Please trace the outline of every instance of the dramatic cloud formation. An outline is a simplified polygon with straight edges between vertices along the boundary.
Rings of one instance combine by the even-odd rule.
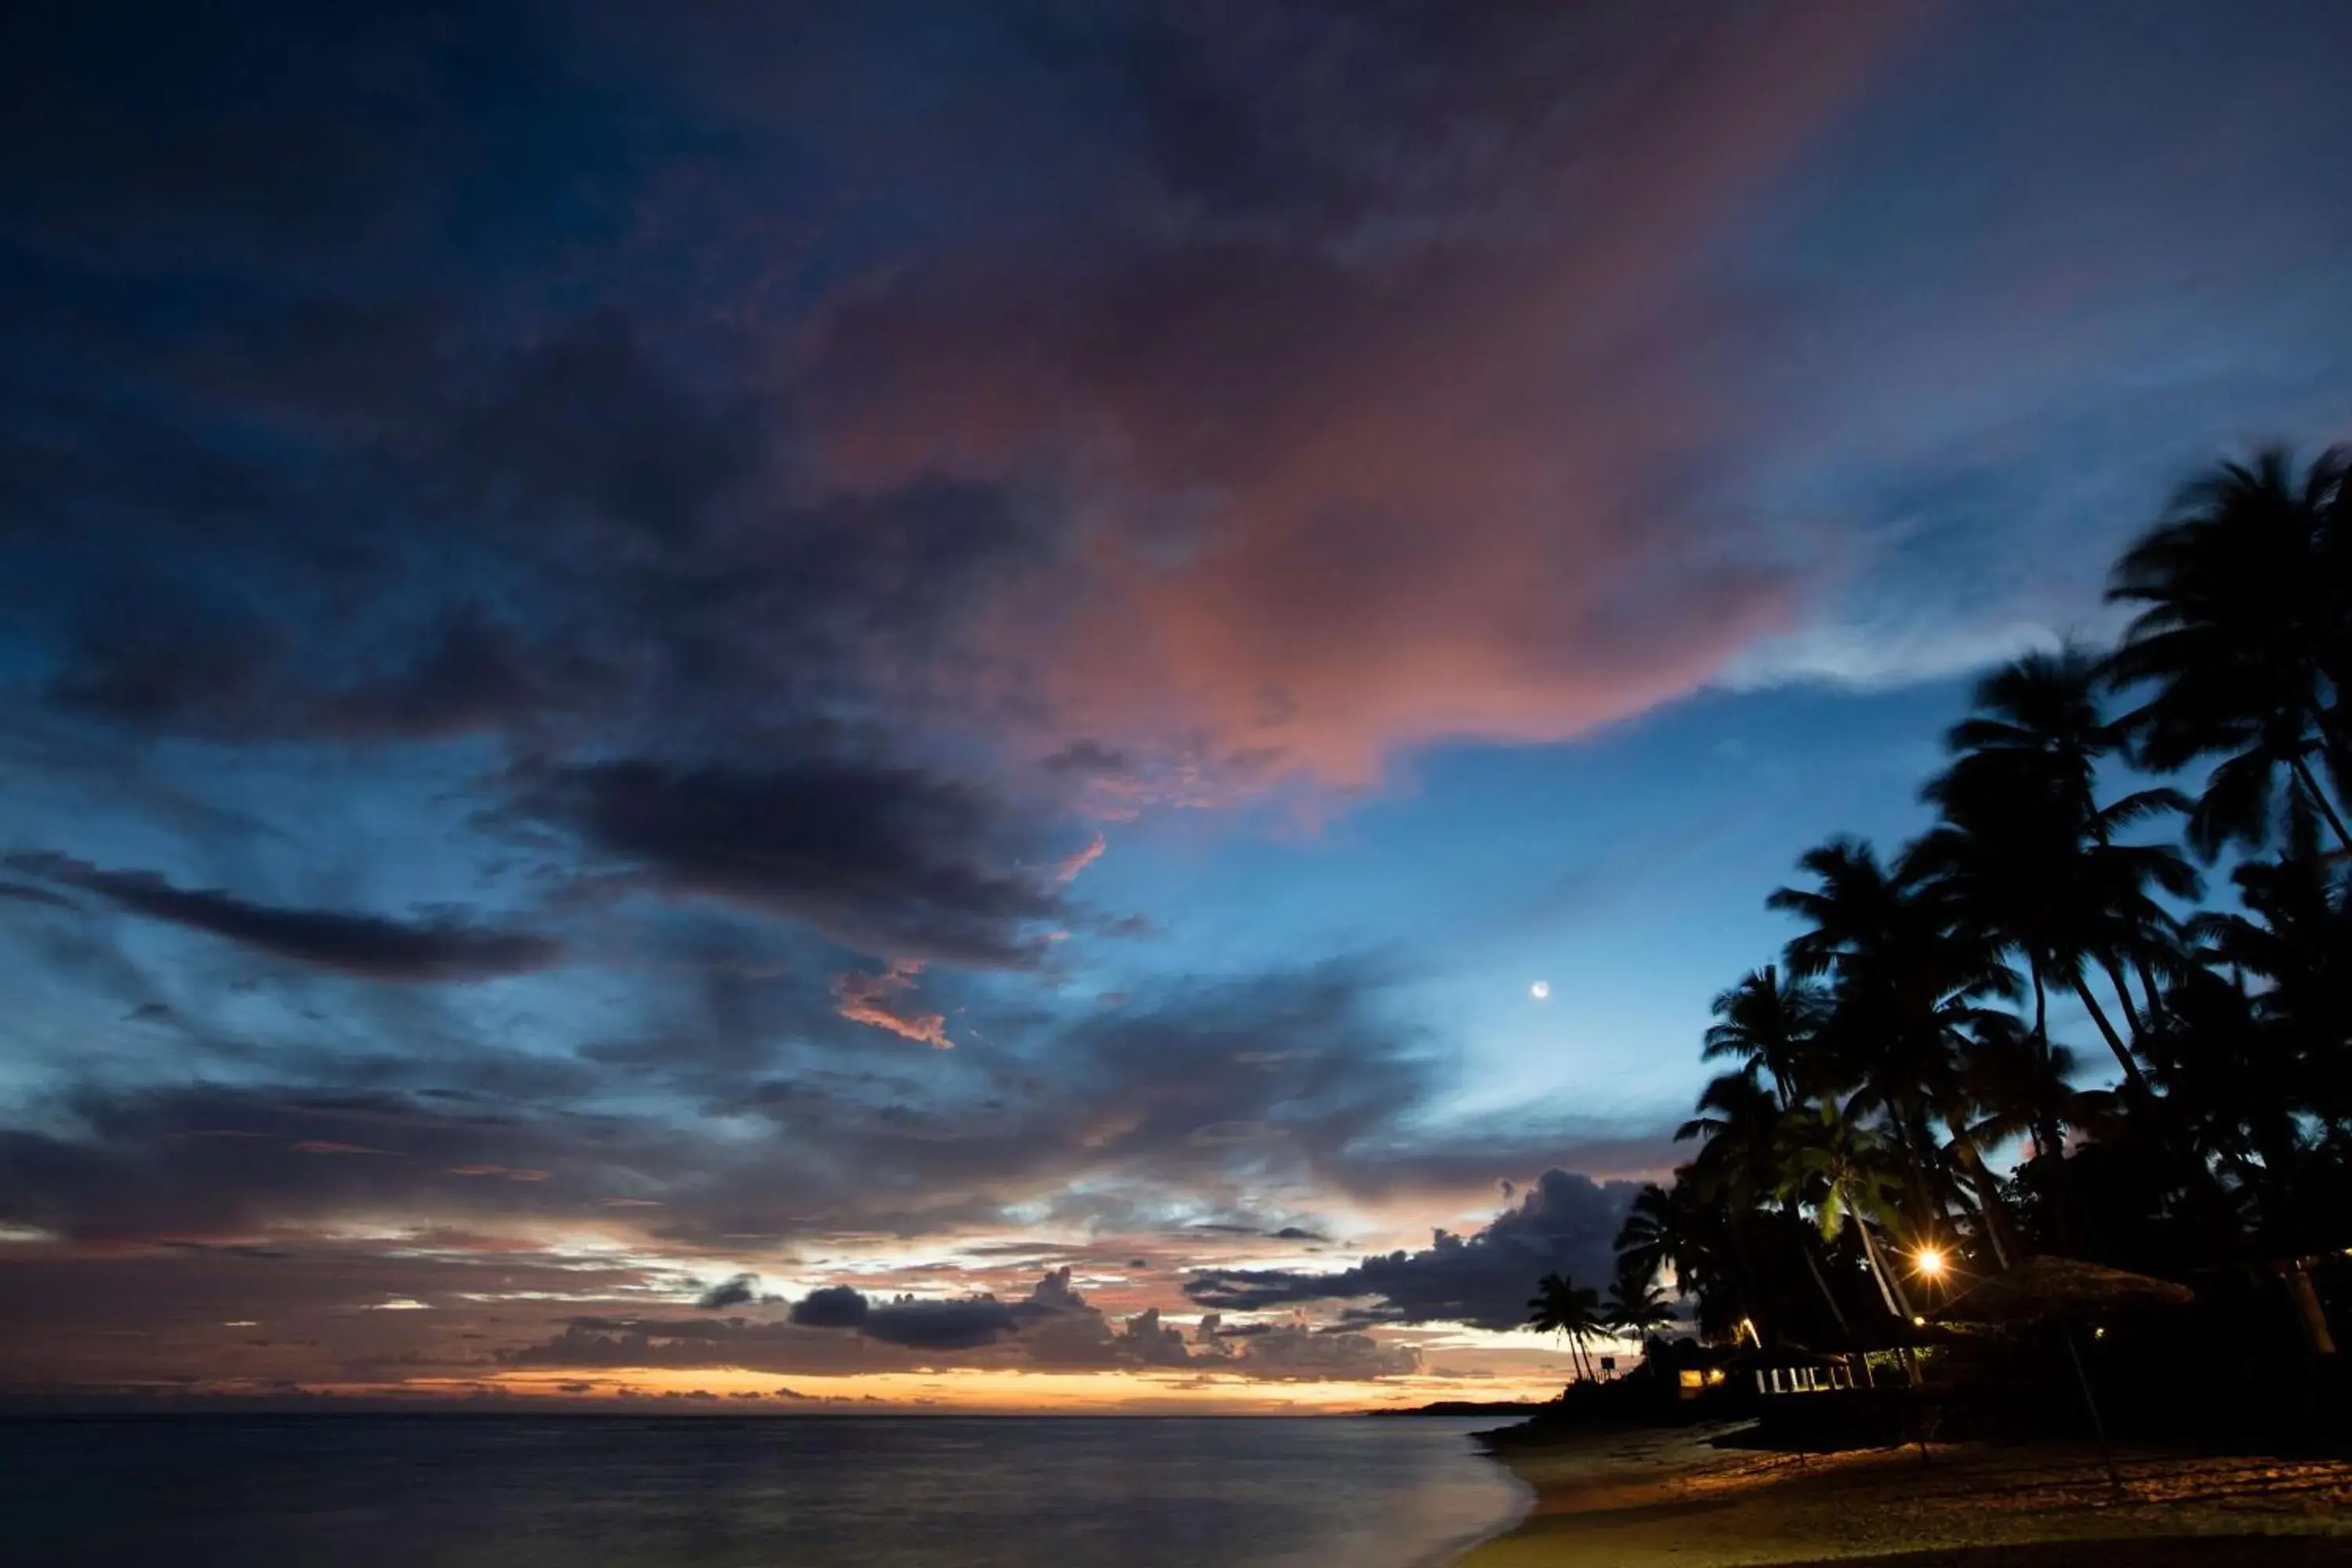
[[[1212,1270],[1185,1284],[1187,1298],[1219,1310],[1256,1310],[1304,1302],[1376,1298],[1371,1316],[1398,1322],[1461,1321],[1499,1331],[1519,1327],[1525,1321],[1530,1281],[1554,1272],[1591,1283],[1614,1274],[1613,1241],[1637,1187],[1629,1182],[1601,1185],[1581,1175],[1554,1169],[1544,1173],[1513,1209],[1469,1237],[1438,1230],[1431,1248],[1364,1258],[1353,1268],[1326,1274],[1288,1270]]]
[[[1024,1366],[1053,1371],[1180,1368],[1273,1381],[1366,1381],[1411,1373],[1422,1365],[1414,1346],[1382,1343],[1360,1331],[1312,1330],[1297,1324],[1265,1324],[1245,1336],[1210,1322],[1192,1342],[1151,1308],[1116,1325],[1073,1287],[1067,1267],[1044,1275],[1022,1298],[900,1299],[877,1303],[845,1286],[819,1289],[794,1305],[784,1321],[573,1318],[555,1338],[508,1352],[509,1364],[638,1367],[734,1367],[764,1372],[814,1373],[857,1366],[878,1370],[915,1365]]]
[[[1336,26],[1329,12],[1277,10],[1227,51],[1170,38],[1156,134],[1184,142],[1223,116],[1232,163],[1189,166],[1181,191],[1146,151],[1132,224],[1043,235],[1034,249],[950,258],[830,315],[818,360],[827,452],[853,483],[889,485],[929,471],[993,479],[1037,465],[1076,475],[1087,513],[1147,520],[1102,543],[1102,573],[1040,671],[1084,734],[1146,741],[1137,720],[1206,735],[1221,759],[1248,755],[1361,783],[1393,747],[1453,735],[1558,738],[1684,690],[1787,612],[1786,584],[1769,560],[1714,547],[1670,480],[1713,439],[1701,391],[1678,374],[1687,328],[1667,308],[1677,262],[1723,219],[1724,196],[1769,174],[1851,90],[1879,49],[1882,15],[1792,6],[1740,29],[1448,24],[1440,73],[1400,69],[1410,52],[1437,46],[1434,21]],[[1311,83],[1317,58],[1360,70],[1372,91],[1253,93],[1255,79]],[[1394,144],[1391,127],[1439,117],[1448,132],[1426,145]]]
[[[1407,1396],[1423,1323],[1508,1327],[1543,1270],[1600,1279],[1626,1178],[1664,1167],[1706,995],[1783,938],[1754,895],[1831,826],[1910,832],[1915,751],[1950,720],[1952,671],[2095,615],[2100,564],[2184,468],[2247,436],[2324,437],[2352,417],[2352,206],[2329,195],[2352,142],[2343,7],[1741,7],[1103,4],[414,7],[240,0],[154,21],[98,0],[0,16],[0,977],[10,1001],[0,1112],[0,1379],[148,1386],[529,1387],[741,1396],[718,1374],[792,1373],[810,1403],[919,1397],[918,1367],[1353,1401]],[[1534,1343],[1441,1359],[1538,1388],[1559,1363]],[[1489,1226],[1496,1184],[1551,1171]]]
[[[446,920],[415,923],[330,910],[278,908],[247,901],[218,891],[181,889],[152,872],[106,870],[63,855],[15,855],[7,863],[14,868],[93,894],[130,912],[209,933],[280,958],[379,980],[433,982],[476,979],[541,969],[558,960],[561,949],[550,939],[525,933],[492,931]]]
[[[583,769],[564,775],[549,792],[549,811],[575,825],[593,848],[644,867],[666,890],[718,898],[799,920],[858,952],[913,959],[940,958],[982,966],[1033,963],[1035,945],[1024,928],[1058,911],[1051,878],[998,869],[1015,830],[1003,811],[974,788],[902,769],[815,763],[761,773],[666,770],[640,763]]]

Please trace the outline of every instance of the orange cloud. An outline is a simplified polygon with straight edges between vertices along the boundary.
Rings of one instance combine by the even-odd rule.
[[[951,1049],[954,1044],[945,1032],[945,1016],[941,1014],[902,1011],[893,1005],[897,998],[912,990],[925,965],[919,960],[892,959],[878,975],[850,971],[835,977],[832,986],[838,1016],[846,1019],[877,1027],[940,1049]]]
[[[1098,831],[1094,834],[1087,846],[1058,862],[1055,867],[1053,879],[1057,885],[1066,886],[1105,853],[1107,842],[1103,834]]]

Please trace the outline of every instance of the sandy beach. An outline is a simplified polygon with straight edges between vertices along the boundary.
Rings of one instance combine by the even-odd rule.
[[[1530,1515],[1518,1528],[1466,1553],[1458,1568],[1745,1568],[1767,1564],[1879,1563],[1914,1568],[2044,1568],[2352,1563],[2352,1461],[2119,1454],[2120,1490],[2088,1447],[1936,1445],[1924,1459],[1916,1447],[1808,1458],[1711,1447],[1718,1428],[1621,1436],[1497,1456],[1538,1492]]]

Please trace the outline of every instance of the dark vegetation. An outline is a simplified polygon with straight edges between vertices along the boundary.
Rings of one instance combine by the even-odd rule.
[[[1801,923],[1781,955],[1717,996],[1704,1053],[1724,1066],[1677,1136],[1697,1145],[1671,1184],[1642,1191],[1618,1239],[1620,1275],[1609,1300],[1557,1277],[1543,1281],[1529,1323],[1570,1337],[1654,1331],[1671,1276],[1709,1344],[1870,1352],[1906,1383],[1970,1363],[2072,1421],[2068,1338],[2126,1426],[2215,1431],[2325,1423],[2342,1394],[2332,1328],[2352,1293],[2352,447],[2302,467],[2277,450],[2198,481],[2115,565],[2108,597],[2134,613],[2116,647],[2034,653],[1985,677],[1922,796],[1937,813],[1925,835],[1890,854],[1850,837],[1814,847],[1768,902]],[[2107,1322],[2074,1313],[2060,1332],[1967,1339],[1929,1321],[1970,1287],[2032,1257],[2075,1258],[2190,1286],[2193,1306]]]

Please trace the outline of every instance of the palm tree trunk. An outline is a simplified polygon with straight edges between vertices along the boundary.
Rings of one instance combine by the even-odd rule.
[[[2198,1152],[2196,1143],[2169,1102],[2156,1095],[2078,972],[2073,983],[2076,993],[2089,1012],[2125,1070],[2137,1107],[2146,1113],[2158,1147],[2176,1162],[2186,1184],[2191,1203],[2218,1261],[2226,1261],[2242,1249],[2243,1238],[2228,1215],[2226,1200],[2215,1174]]]
[[[2352,833],[2347,833],[2345,824],[2312,773],[2305,760],[2299,755],[2290,759],[2291,766],[2301,784],[2329,824],[2342,848],[2352,853]]]
[[[2055,1115],[2037,1115],[2032,1128],[2038,1160],[2045,1161],[2041,1169],[2047,1181],[2043,1194],[2060,1256],[2076,1256],[2075,1247],[2087,1244],[2096,1255],[2101,1249],[2074,1184],[2073,1174],[2066,1165],[2063,1124]]]
[[[2037,1158],[2047,1158],[2048,1202],[2063,1253],[2069,1252],[2082,1226],[2074,1211],[2079,1205],[2070,1172],[2066,1169],[2063,1130],[2057,1118],[2037,1112],[2032,1119]],[[2047,1024],[2047,983],[2043,955],[2037,952],[2027,955],[2034,995],[2034,1037],[2040,1060],[2046,1066],[2052,1056]]]
[[[2137,1096],[2145,1097],[2150,1092],[2146,1078],[2126,1045],[2079,973],[2073,980],[2073,989],[2090,1015],[2123,1069],[2126,1080]]]
[[[1948,1118],[1946,1124],[1951,1133],[1956,1160],[1967,1175],[1969,1184],[1975,1192],[1984,1231],[2000,1267],[2006,1270],[2011,1261],[2005,1234],[2009,1221],[1996,1185],[1968,1131],[1958,1121]]]
[[[2352,747],[2330,718],[2327,708],[2318,700],[2315,693],[2306,699],[2305,706],[2320,736],[2321,742],[2327,753],[2330,772],[2340,793],[2347,787],[2347,781],[2352,781]],[[2341,685],[2330,681],[2340,696],[2345,689]],[[2344,837],[2340,822],[2337,826],[2339,840]]]
[[[1913,1314],[1906,1297],[1881,1258],[1868,1223],[1853,1207],[1850,1200],[1845,1205],[1862,1240],[1867,1262],[1890,1314],[1907,1325]]]
[[[2338,1352],[2325,1310],[2304,1265],[2299,1260],[2289,1268],[2286,1278],[2287,1288],[2295,1308],[2298,1322],[2305,1336],[2307,1347],[2316,1358],[2333,1358]]]
[[[1927,1130],[1924,1115],[1916,1106],[1906,1106],[1897,1113],[1890,1108],[1889,1119],[1898,1133],[1893,1143],[1903,1169],[1905,1197],[1910,1210],[1909,1220],[1916,1234],[1933,1234],[1944,1215],[1935,1186],[1934,1138]]]
[[[1816,1236],[1810,1224],[1801,1217],[1799,1202],[1791,1195],[1782,1199],[1782,1213],[1791,1233],[1797,1237],[1799,1249],[1816,1289],[1828,1307],[1843,1338],[1851,1342],[1852,1330],[1841,1305],[1828,1285],[1815,1256],[1814,1246]]]
[[[2153,1062],[2158,1072],[2168,1071],[2172,1064],[2160,1048],[2156,1028],[2157,1018],[2153,979],[2142,960],[2143,982],[2149,987],[2150,1011],[2144,1016],[2133,1002],[2125,971],[2120,962],[2111,956],[2100,960],[2118,997],[2134,1045]]]
[[[2134,1044],[2145,1050],[2148,1037],[2147,1028],[2131,995],[2121,966],[2111,955],[2099,961],[2116,992]]]
[[[2147,1015],[2152,1026],[2162,1017],[2167,1010],[2150,963],[2144,955],[2136,959],[2137,971],[2143,989]]]
[[[1908,1382],[1916,1388],[1921,1381],[1921,1373],[1916,1356],[1906,1341],[1914,1315],[1906,1296],[1881,1259],[1866,1220],[1856,1215],[1853,1220],[1861,1234],[1866,1256],[1890,1308],[1902,1325],[1906,1340],[1904,1348],[1904,1360]]]
[[[1731,1247],[1733,1268],[1738,1278],[1744,1316],[1754,1325],[1767,1313],[1758,1271],[1755,1268],[1743,1228],[1735,1216],[1727,1226]],[[1760,1349],[1762,1337],[1759,1326],[1755,1332]],[[1774,1324],[1776,1339],[1780,1325]]]
[[[2226,1213],[2226,1201],[2216,1177],[2201,1157],[2168,1101],[2153,1094],[2147,1080],[2079,974],[2074,979],[2074,988],[2123,1066],[2138,1108],[2146,1112],[2158,1146],[2175,1161],[2187,1184],[2190,1199],[2217,1261],[2225,1261],[2242,1249],[2243,1239]]]
[[[1801,1248],[1811,1277],[1830,1310],[1843,1337],[1851,1342],[1852,1329],[1840,1305],[1821,1271],[1811,1244],[1807,1243]]]

